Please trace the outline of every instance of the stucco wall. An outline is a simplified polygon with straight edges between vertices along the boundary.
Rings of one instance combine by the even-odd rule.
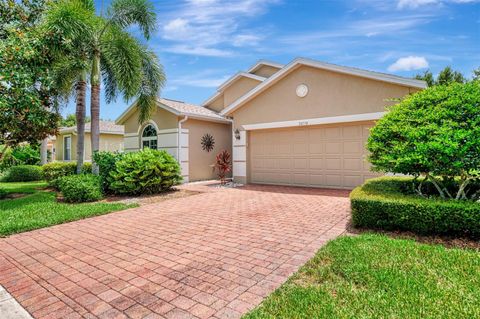
[[[253,73],[253,74],[264,77],[269,77],[278,71],[280,69],[271,66],[265,65],[264,65],[254,72]]]
[[[188,139],[189,141],[189,177],[190,181],[216,179],[217,175],[212,170],[211,166],[215,161],[215,157],[221,150],[225,149],[231,153],[231,145],[232,141],[231,132],[231,124],[226,124],[194,120],[187,120],[182,126],[183,128],[188,129],[189,133]],[[201,143],[201,138],[208,133],[214,137],[215,141],[214,149],[209,152],[203,151]]]
[[[245,124],[261,123],[347,115],[385,111],[385,107],[394,103],[385,100],[402,97],[419,89],[412,89],[407,87],[383,82],[304,66],[301,66],[233,113],[235,127]],[[302,83],[307,85],[309,89],[308,96],[299,99],[295,92],[297,86]]]
[[[224,104],[224,97],[222,92],[217,98],[207,105],[205,106],[208,108],[214,111],[219,112],[224,109],[225,105]]]
[[[233,102],[261,83],[260,81],[253,79],[245,77],[241,77],[228,87],[224,90],[224,105],[228,106]]]
[[[100,151],[123,151],[123,136],[115,134],[100,134]],[[71,154],[71,160],[74,161],[77,159],[77,150],[76,145],[78,136],[70,133],[63,135],[58,135],[55,145],[56,151],[56,160],[61,161],[63,160],[63,137],[69,135],[72,137]],[[85,152],[84,159],[87,161],[91,161],[91,138],[90,133],[85,133]]]
[[[153,112],[151,116],[151,120],[155,122],[160,129],[166,129],[177,128],[177,116],[161,108],[157,107]],[[138,111],[136,110],[129,115],[129,116],[124,122],[118,124],[124,125],[126,134],[130,134],[137,133],[140,127],[138,120]]]

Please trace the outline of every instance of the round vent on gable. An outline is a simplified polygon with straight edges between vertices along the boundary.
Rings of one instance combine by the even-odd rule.
[[[302,98],[306,96],[307,95],[309,90],[307,85],[305,84],[301,84],[297,86],[296,90],[296,94],[297,96]]]

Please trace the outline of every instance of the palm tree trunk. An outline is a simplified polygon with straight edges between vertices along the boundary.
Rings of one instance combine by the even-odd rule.
[[[91,138],[92,160],[92,173],[98,176],[99,172],[98,166],[93,160],[93,156],[95,152],[99,151],[99,125],[100,117],[99,119],[100,109],[100,52],[95,52],[93,59],[91,74]]]
[[[85,127],[86,107],[86,103],[85,99],[86,93],[86,73],[82,72],[81,78],[79,80],[76,85],[76,114],[77,136],[77,166],[76,170],[77,174],[80,174],[82,170],[84,159],[85,148],[84,144],[85,134]]]

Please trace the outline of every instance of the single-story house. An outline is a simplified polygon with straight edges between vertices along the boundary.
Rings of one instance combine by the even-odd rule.
[[[184,182],[213,179],[217,176],[212,167],[217,154],[224,149],[231,152],[232,143],[231,132],[231,121],[214,111],[200,106],[163,98],[158,98],[158,107],[154,111],[149,121],[140,125],[138,119],[138,112],[134,103],[122,113],[115,123],[125,126],[124,148],[126,152],[137,151],[146,147],[167,151],[177,159],[181,166]]]
[[[125,151],[133,151],[146,147],[165,149],[179,160],[185,180],[190,181],[215,178],[210,166],[214,162],[215,156],[222,149],[231,150],[233,157],[233,177],[236,182],[350,189],[377,175],[370,171],[365,147],[370,127],[386,113],[386,107],[392,104],[394,100],[426,88],[426,82],[393,75],[326,63],[304,58],[298,58],[286,65],[262,60],[244,72],[238,72],[218,87],[216,93],[199,106],[166,99],[159,99],[158,106],[149,122],[139,125],[137,109],[132,105],[117,119],[116,124],[125,125]],[[206,149],[204,143],[208,138],[215,141],[213,150]]]
[[[55,140],[55,160],[60,161],[76,161],[77,157],[77,129],[75,125],[71,127],[66,127],[60,128],[59,132]],[[99,147],[101,151],[123,151],[124,135],[124,128],[122,125],[118,125],[111,121],[100,121],[100,143]],[[90,123],[85,123],[84,161],[91,161],[91,144]]]

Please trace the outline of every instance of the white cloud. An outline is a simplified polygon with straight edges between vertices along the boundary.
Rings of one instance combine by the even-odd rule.
[[[397,7],[397,8],[402,9],[406,8],[415,9],[422,6],[429,5],[433,5],[444,4],[448,3],[461,4],[479,2],[479,0],[398,0]]]
[[[425,57],[415,56],[410,56],[406,57],[403,57],[398,59],[395,63],[391,64],[388,68],[388,71],[392,72],[401,71],[408,71],[415,70],[424,69],[429,67],[429,64]]]
[[[166,23],[161,28],[161,36],[166,40],[173,42],[174,44],[165,50],[170,52],[210,56],[231,56],[232,52],[227,48],[257,45],[262,37],[246,29],[244,22],[250,18],[263,14],[271,4],[277,3],[280,0],[238,0],[226,3],[218,0],[189,0],[171,13],[169,18],[165,18]]]
[[[172,85],[186,87],[184,86],[207,88],[216,88],[228,79],[230,75],[225,75],[223,70],[208,69],[203,71],[192,74],[182,76],[175,78],[171,80]],[[223,73],[223,75],[219,74]]]

